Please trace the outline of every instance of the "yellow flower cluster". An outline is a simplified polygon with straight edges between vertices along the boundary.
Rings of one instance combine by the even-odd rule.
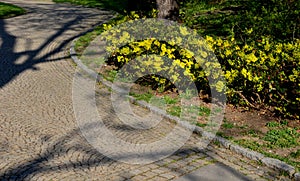
[[[295,112],[299,111],[300,103],[300,40],[297,39],[292,42],[283,43],[279,42],[275,42],[266,37],[264,37],[259,41],[246,44],[238,44],[234,37],[229,40],[218,38],[214,38],[210,36],[206,36],[206,40],[214,50],[220,62],[222,62],[222,67],[225,72],[225,78],[227,81],[229,100],[233,102],[238,102],[242,99],[234,92],[243,92],[243,95],[249,100],[253,100],[253,102],[263,100],[280,112],[286,115],[295,114],[292,116],[300,117]],[[236,101],[232,99],[239,99]]]
[[[213,57],[209,51],[199,51],[194,53],[186,49],[179,47],[188,35],[193,33],[184,27],[180,27],[178,31],[180,35],[168,42],[164,42],[153,38],[138,41],[131,38],[125,30],[117,30],[111,34],[106,36],[113,46],[107,46],[107,51],[114,55],[116,61],[121,65],[138,56],[155,54],[173,60],[171,64],[167,64],[160,58],[142,61],[137,67],[143,70],[152,67],[158,72],[163,70],[171,76],[171,81],[176,82],[182,78],[177,71],[184,68],[184,75],[188,76],[199,85],[203,85],[201,88],[209,87],[206,77],[210,76],[214,79],[221,78],[221,72],[214,72],[214,69],[222,68],[227,84],[227,93],[229,101],[233,103],[242,104],[246,102],[239,96],[242,93],[247,100],[253,103],[260,102],[272,106],[281,113],[288,114],[299,111],[300,103],[300,40],[296,39],[292,42],[275,42],[267,37],[263,37],[259,40],[255,41],[248,41],[245,43],[240,43],[233,36],[227,39],[217,38],[206,36],[205,41],[196,39],[188,39],[189,43],[202,48],[208,44],[208,48],[211,48],[217,56],[220,64],[213,61],[207,61]],[[209,86],[219,91],[225,90],[225,86],[222,81],[218,81],[213,85]],[[119,23],[130,20],[141,18],[133,12],[129,17],[122,19]],[[159,84],[167,84],[167,80],[158,76],[152,76]],[[104,25],[102,29],[107,30],[111,29],[111,25]],[[251,34],[253,30],[247,28],[246,33]],[[126,44],[120,48],[116,49],[116,45],[122,44]],[[118,34],[118,39],[112,38],[115,34]]]

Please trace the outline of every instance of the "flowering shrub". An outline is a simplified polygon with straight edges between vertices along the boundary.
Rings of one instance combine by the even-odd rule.
[[[205,39],[216,55],[222,67],[227,83],[227,87],[226,91],[229,102],[239,105],[248,106],[255,108],[270,108],[285,116],[294,117],[299,118],[300,106],[300,40],[296,39],[292,42],[283,43],[274,41],[270,38],[264,37],[256,41],[251,40],[242,45],[232,37],[227,39],[215,38],[207,35]],[[167,89],[172,88],[172,83],[180,79],[179,69],[184,68],[184,75],[189,76],[196,84],[199,90],[204,90],[208,92],[210,88],[214,88],[220,92],[224,90],[225,86],[222,81],[218,81],[213,84],[208,82],[207,75],[217,79],[221,76],[221,72],[214,72],[213,70],[220,67],[215,62],[205,61],[210,58],[213,58],[212,53],[208,48],[204,46],[204,40],[197,40],[181,38],[193,33],[182,27],[178,32],[178,36],[173,37],[169,42],[151,38],[137,40],[130,37],[130,32],[135,30],[119,30],[106,35],[106,40],[115,46],[108,45],[107,50],[109,53],[108,61],[120,68],[131,60],[138,56],[155,54],[162,56],[149,59],[142,59],[136,65],[136,69],[143,70],[150,66],[157,71],[163,71],[173,75],[169,80],[158,75],[152,75],[145,79],[140,79],[141,83],[146,81],[155,88],[160,87]],[[114,26],[125,22],[132,19],[138,19],[142,17],[132,12],[131,14],[110,24],[103,24],[103,30],[109,30]],[[193,45],[204,48],[200,51],[196,53],[201,56],[195,56],[194,53],[181,46],[183,41],[190,41]],[[166,57],[173,60],[169,65],[162,57]],[[249,28],[248,32],[249,36],[253,32]],[[109,38],[118,35],[119,39]],[[161,30],[152,30],[148,32],[158,32]],[[147,37],[152,37],[150,33]],[[116,50],[116,45],[120,45]]]
[[[196,31],[192,31],[185,27],[173,24],[169,26],[164,23],[170,23],[163,20],[153,19],[145,19],[141,21],[130,21],[122,24],[122,26],[113,27],[109,25],[104,25],[105,32],[101,35],[106,42],[106,50],[110,56],[108,58],[109,62],[120,68],[131,60],[138,60],[131,72],[151,70],[152,75],[146,79],[151,82],[155,87],[163,87],[166,89],[171,88],[175,82],[184,85],[190,85],[191,80],[196,83],[199,89],[205,90],[219,94],[225,91],[225,84],[223,81],[223,75],[221,67],[214,54],[211,48],[206,44],[204,39],[199,37]],[[143,55],[148,55],[148,59],[134,59]],[[155,57],[149,58],[152,55],[159,55]],[[163,78],[164,75],[170,75],[169,77]],[[130,73],[128,73],[127,78],[131,77]],[[142,27],[142,29],[136,28],[137,27]],[[137,19],[140,17],[136,17],[133,19]],[[145,29],[148,31],[143,31]],[[167,60],[172,60],[171,62]]]
[[[197,82],[197,85],[201,86],[202,89],[206,89],[209,87],[208,82],[206,78],[206,74],[201,67],[201,66],[193,57],[193,53],[174,45],[170,45],[169,43],[165,42],[161,42],[156,39],[152,38],[137,42],[133,42],[125,46],[114,52],[114,56],[110,57],[109,60],[111,62],[115,65],[120,68],[126,63],[130,60],[136,57],[143,55],[149,55],[156,54],[161,56],[151,59],[144,59],[144,61],[139,61],[139,65],[135,65],[142,70],[146,67],[153,67],[156,69],[151,72],[167,72],[168,74],[172,74],[171,79],[172,82],[176,82],[180,78],[179,69],[181,68],[185,69],[184,75],[189,76],[191,80]],[[167,79],[156,75],[151,75],[153,87],[164,87],[168,90],[168,87],[172,87],[172,83]],[[173,60],[172,64],[168,64],[167,60],[163,58],[165,56]],[[219,85],[218,89],[222,90],[225,87]]]
[[[253,41],[249,44],[239,45],[233,37],[229,40],[223,40],[219,38],[213,38],[207,35],[206,39],[215,51],[225,73],[228,88],[227,92],[228,98],[232,103],[239,104],[246,104],[249,106],[258,108],[264,104],[273,107],[277,111],[285,115],[299,118],[300,106],[300,40],[296,39],[294,42],[284,43],[275,42],[265,36],[260,41]]]

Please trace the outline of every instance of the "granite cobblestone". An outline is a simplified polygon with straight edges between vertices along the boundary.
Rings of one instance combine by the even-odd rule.
[[[113,16],[112,12],[87,8],[65,4],[55,4],[49,1],[31,1],[5,0],[4,2],[13,3],[28,10],[28,14],[3,21],[5,25],[1,31],[1,47],[0,54],[1,66],[7,66],[8,74],[0,77],[0,180],[132,180],[174,180],[197,169],[217,162],[222,163],[247,176],[253,180],[275,179],[279,178],[275,170],[252,163],[249,159],[231,151],[212,144],[204,150],[195,148],[200,139],[198,134],[192,134],[182,149],[167,158],[145,165],[134,165],[113,160],[100,153],[85,140],[77,126],[72,105],[72,85],[75,68],[66,52],[72,39],[76,38],[80,34],[87,31],[95,25],[108,20]],[[100,113],[107,116],[110,128],[119,137],[136,143],[149,142],[161,137],[165,131],[174,125],[166,120],[162,120],[161,127],[145,132],[127,132],[113,127],[119,122],[111,112],[110,93],[106,88],[99,88],[96,100],[98,104]],[[140,113],[147,113],[148,110],[137,106],[132,107]],[[234,146],[224,140],[222,144],[229,148],[236,150]],[[12,62],[18,62],[23,71],[17,70]],[[7,42],[12,43],[16,52],[12,51]],[[300,178],[296,173],[295,178]],[[6,42],[2,42],[4,37]]]

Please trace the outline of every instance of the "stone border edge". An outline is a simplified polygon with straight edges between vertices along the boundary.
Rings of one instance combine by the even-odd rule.
[[[212,142],[213,141],[220,143],[223,147],[243,156],[248,158],[248,159],[263,163],[265,165],[268,167],[288,174],[290,178],[296,181],[300,181],[300,172],[296,172],[296,168],[284,162],[274,158],[266,157],[262,154],[240,146],[235,144],[228,140],[219,136],[212,135],[212,134],[205,131],[202,128],[195,125],[193,132],[207,138],[212,138]],[[189,128],[194,127],[190,123],[181,120],[177,117],[166,114],[165,111],[151,105],[144,101],[137,100],[131,96],[127,96],[131,101],[145,108],[146,108],[167,119],[175,121],[179,124],[185,127]],[[110,88],[112,88],[112,83],[105,80],[96,73],[88,69],[81,61],[77,56],[75,49],[75,43],[78,38],[77,38],[72,41],[70,49],[70,55],[75,64],[87,73],[93,78]]]

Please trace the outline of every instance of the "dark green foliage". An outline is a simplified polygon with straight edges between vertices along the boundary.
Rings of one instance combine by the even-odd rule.
[[[300,37],[299,31],[300,13],[300,1],[294,0],[249,0],[243,1],[239,0],[229,1],[225,0],[221,1],[189,0],[182,4],[181,15],[184,23],[193,28],[198,29],[201,34],[206,35],[229,36],[234,33],[239,36],[241,41],[245,42],[249,39],[256,40],[263,36],[271,36],[278,39],[285,40],[289,40]],[[250,38],[246,32],[251,28],[253,29],[253,33]]]
[[[0,2],[0,19],[5,18],[7,18],[23,14],[26,12],[25,10],[17,6],[11,4],[5,3]]]

